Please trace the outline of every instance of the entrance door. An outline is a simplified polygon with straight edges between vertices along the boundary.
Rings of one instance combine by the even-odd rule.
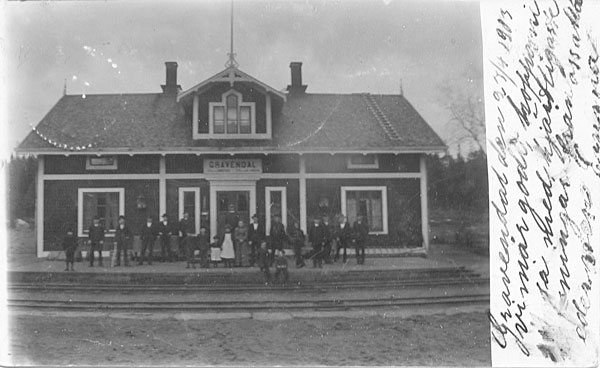
[[[239,220],[243,220],[248,225],[250,218],[249,202],[250,198],[250,191],[217,191],[217,233],[220,237],[224,232],[225,226],[228,225],[233,229],[236,227]]]

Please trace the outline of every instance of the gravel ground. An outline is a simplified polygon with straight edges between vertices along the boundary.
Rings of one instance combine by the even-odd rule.
[[[171,319],[154,320],[65,317],[14,316],[9,326],[11,357],[16,365],[217,365],[409,365],[489,366],[491,363],[488,320],[484,312],[447,315],[442,314],[401,318],[368,317],[364,318],[298,318],[280,321],[263,321],[251,319],[205,320],[182,321]]]

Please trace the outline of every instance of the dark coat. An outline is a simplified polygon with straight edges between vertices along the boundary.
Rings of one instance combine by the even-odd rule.
[[[273,222],[271,225],[270,233],[270,237],[272,245],[275,248],[281,248],[283,244],[287,239],[287,237],[284,225],[280,222]]]
[[[158,232],[165,236],[171,235],[177,230],[173,223],[172,224],[169,220],[166,225],[162,222],[162,221],[158,223]]]
[[[286,258],[284,258],[286,257],[282,255],[275,258],[275,265],[277,269],[287,269],[288,267],[288,263]]]
[[[369,228],[367,224],[368,223],[363,222],[361,223],[355,222],[353,226],[353,239],[359,244],[364,244],[367,238],[369,232]]]
[[[329,238],[329,229],[325,225],[321,224],[318,226],[311,226],[308,233],[308,241],[312,244],[313,248],[318,247],[325,245]]]
[[[182,218],[179,222],[179,231],[181,232],[181,236],[184,237],[188,236],[188,234],[193,234],[195,225],[193,219],[190,218],[186,220],[187,219]]]
[[[72,235],[65,235],[62,245],[64,251],[69,252],[73,252],[77,249],[78,245],[78,238],[74,234]]]
[[[131,242],[132,238],[132,234],[127,225],[126,224],[122,230],[119,224],[117,228],[115,235],[115,240],[114,240],[117,245],[126,246]]]
[[[346,222],[342,228],[339,224],[335,227],[334,235],[333,237],[338,240],[343,244],[347,244],[351,239],[353,234],[352,233],[352,228],[350,224]]]
[[[104,236],[105,232],[103,225],[95,226],[92,224],[89,229],[89,240],[93,243],[97,243],[104,240]]]
[[[265,231],[263,225],[259,223],[257,228],[255,231],[254,226],[252,222],[248,227],[248,240],[254,245],[258,247],[260,244],[265,238]]]
[[[147,224],[144,224],[141,231],[141,237],[142,241],[144,241],[153,242],[158,234],[158,230],[156,225],[154,223],[149,227],[148,228]]]
[[[202,251],[208,251],[209,247],[210,249],[210,244],[209,237],[208,233],[203,234],[205,235],[200,234],[199,233],[197,237],[198,241],[198,248]]]
[[[305,236],[304,232],[300,229],[292,228],[289,232],[289,236],[291,243],[295,246],[303,246],[305,241]]]
[[[258,266],[261,268],[268,268],[270,264],[270,259],[269,255],[268,250],[259,247],[258,252]]]

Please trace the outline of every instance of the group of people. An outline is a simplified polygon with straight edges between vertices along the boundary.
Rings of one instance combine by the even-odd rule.
[[[357,264],[364,264],[365,256],[365,244],[369,230],[368,225],[361,215],[352,226],[342,214],[335,224],[330,223],[329,217],[315,217],[306,237],[297,221],[287,232],[279,216],[274,216],[268,235],[256,214],[249,225],[237,218],[226,221],[222,234],[213,236],[211,243],[206,228],[201,227],[197,235],[194,235],[194,224],[188,213],[184,213],[183,219],[173,224],[167,214],[163,214],[161,221],[156,225],[150,216],[140,230],[141,250],[136,256],[138,265],[143,265],[145,261],[151,265],[154,259],[154,243],[159,240],[161,253],[159,258],[160,262],[174,262],[176,255],[184,255],[186,260],[186,268],[196,268],[197,262],[196,252],[199,252],[199,262],[201,267],[217,267],[221,262],[226,267],[251,267],[258,266],[265,275],[265,282],[270,282],[270,267],[276,266],[275,277],[281,277],[287,283],[288,275],[284,246],[289,243],[294,250],[296,268],[305,267],[305,260],[311,260],[314,268],[337,262],[341,256],[343,263],[348,261],[347,248],[351,247],[355,249]],[[129,266],[128,251],[133,241],[133,235],[124,216],[120,216],[114,239],[116,249],[114,266],[121,266],[121,258],[125,266]],[[102,266],[102,253],[105,231],[98,218],[94,218],[88,232],[90,248],[89,266],[93,268],[95,261],[95,252],[99,253],[98,264]],[[74,256],[77,246],[77,238],[69,228],[63,242],[67,263],[67,270],[73,270]],[[178,251],[174,252],[172,244],[175,238],[178,242],[177,247]],[[310,251],[303,252],[306,244],[310,246]]]

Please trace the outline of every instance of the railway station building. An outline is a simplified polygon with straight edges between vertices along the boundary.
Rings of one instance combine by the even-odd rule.
[[[166,81],[159,93],[64,95],[16,149],[20,155],[35,155],[38,159],[36,210],[37,256],[42,257],[61,249],[60,242],[67,226],[72,227],[82,239],[87,238],[87,230],[94,217],[99,217],[107,230],[106,251],[113,248],[111,242],[120,214],[125,216],[134,233],[139,231],[149,215],[157,222],[164,213],[177,220],[187,211],[194,221],[195,231],[204,226],[212,236],[220,232],[230,210],[247,222],[256,213],[268,233],[273,216],[279,215],[287,228],[297,221],[305,232],[313,217],[346,215],[352,224],[360,214],[367,219],[370,230],[367,246],[403,248],[407,253],[426,253],[429,246],[426,154],[445,151],[445,144],[403,95],[309,93],[302,79],[302,62],[291,62],[291,80],[286,89],[275,89],[241,70],[234,64],[186,90],[177,85],[177,62],[166,62]]]

